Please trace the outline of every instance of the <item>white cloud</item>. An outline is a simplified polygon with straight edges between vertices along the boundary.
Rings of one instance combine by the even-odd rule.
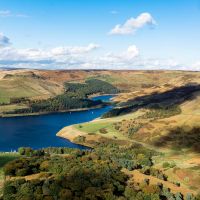
[[[4,47],[10,45],[10,39],[2,33],[0,33],[0,47]]]
[[[112,65],[118,65],[119,63],[123,64],[121,63],[128,64],[130,62],[134,61],[136,57],[140,56],[139,55],[139,51],[138,48],[134,45],[132,45],[128,47],[127,50],[121,53],[117,54],[109,53],[104,56],[103,56],[98,59],[99,61],[99,65],[103,65],[101,64],[102,62],[104,66],[105,65],[107,64],[107,65],[111,64]]]
[[[145,26],[146,25],[151,25],[149,26],[156,25],[156,24],[155,20],[153,18],[150,13],[143,13],[136,17],[137,18],[132,18],[128,19],[125,23],[121,25],[121,24],[116,25],[109,33],[111,35],[126,35],[133,34],[139,29]]]
[[[57,47],[51,50],[51,52],[55,55],[61,55],[76,54],[80,54],[87,53],[100,47],[99,45],[91,43],[92,44],[87,45],[89,46],[81,47],[82,46],[76,47],[78,46],[74,47]]]
[[[127,51],[123,54],[124,58],[128,59],[129,60],[133,59],[137,56],[139,55],[139,51],[137,47],[134,45],[132,45],[128,47]]]
[[[11,12],[10,10],[0,10],[0,17],[5,17],[3,18],[10,17],[19,17],[24,18],[28,17],[28,15],[20,13],[16,13],[16,14]]]

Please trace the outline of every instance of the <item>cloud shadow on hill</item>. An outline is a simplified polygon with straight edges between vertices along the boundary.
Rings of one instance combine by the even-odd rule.
[[[200,125],[199,127],[195,127],[184,126],[180,127],[177,127],[169,130],[167,134],[163,136],[160,137],[153,142],[153,145],[157,147],[168,147],[172,149],[177,150],[187,149],[193,152],[200,153]]]
[[[139,97],[137,97],[122,104],[120,104],[120,107],[116,108],[113,109],[104,115],[104,117],[110,117],[117,116],[130,113],[138,110],[139,109],[143,108],[158,109],[172,106],[177,105],[179,105],[190,99],[191,100],[195,98],[196,97],[192,94],[195,92],[200,91],[200,85],[195,83],[191,83],[183,86],[177,87],[162,93],[152,93],[152,94]]]

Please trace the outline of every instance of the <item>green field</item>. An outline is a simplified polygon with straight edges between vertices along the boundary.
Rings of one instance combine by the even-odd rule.
[[[141,115],[141,111],[133,113],[132,114],[128,114],[126,115],[113,118],[105,119],[99,119],[88,123],[78,124],[73,126],[80,131],[85,132],[89,134],[99,134],[106,137],[118,139],[126,139],[128,138],[114,128],[114,123],[118,122],[122,120],[126,120],[133,119]],[[102,133],[102,129],[106,130],[107,133]]]
[[[110,137],[108,138],[124,139],[125,137],[117,131],[114,128],[113,124],[109,122],[104,122],[105,121],[101,122],[98,122],[88,123],[81,125],[76,125],[75,127],[79,130],[85,132],[89,134],[101,134],[103,136]],[[104,129],[105,133],[101,132],[102,129],[103,131]]]

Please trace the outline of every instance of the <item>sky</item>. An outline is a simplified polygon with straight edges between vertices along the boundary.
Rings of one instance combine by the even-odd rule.
[[[39,1],[31,0],[0,0],[0,67],[23,68],[60,69],[161,69],[200,70],[200,0],[101,0],[43,0]]]

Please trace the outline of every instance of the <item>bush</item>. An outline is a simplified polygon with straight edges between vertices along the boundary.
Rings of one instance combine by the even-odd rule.
[[[100,130],[99,128],[99,132],[103,134],[109,133],[108,132],[106,128],[101,128]]]
[[[80,143],[84,143],[86,138],[84,137],[86,136],[77,136],[74,140],[76,141],[74,142]]]
[[[173,162],[169,163],[170,162],[164,162],[163,164],[163,168],[173,168],[177,165]]]
[[[25,176],[30,174],[30,172],[29,168],[25,168],[21,169],[18,169],[16,172],[16,176]]]
[[[15,174],[15,168],[14,168],[12,163],[9,163],[4,166],[4,171],[5,175],[12,176],[16,175]]]
[[[163,168],[169,168],[170,167],[170,163],[168,162],[164,162],[163,164]]]

